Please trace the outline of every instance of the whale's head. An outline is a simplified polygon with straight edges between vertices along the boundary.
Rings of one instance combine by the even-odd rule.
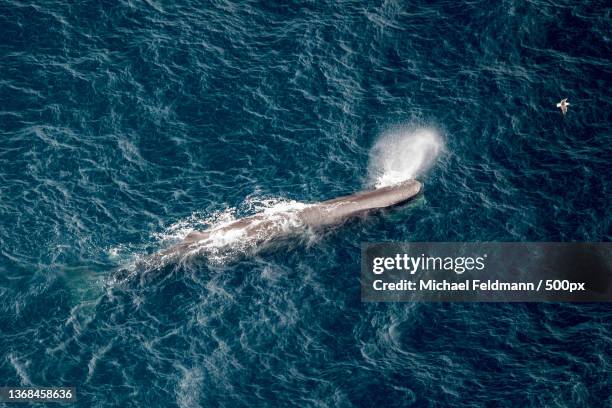
[[[304,210],[299,214],[304,223],[310,226],[325,225],[336,223],[345,218],[371,210],[380,209],[396,206],[404,203],[412,199],[421,192],[422,184],[415,180],[409,180],[389,186],[383,187],[373,190],[364,191],[330,200],[316,204]]]
[[[367,209],[384,208],[401,204],[415,197],[421,192],[422,185],[418,180],[411,179],[393,185],[382,187],[376,189],[358,192],[348,196],[345,196],[323,202],[322,204],[329,204],[350,203]]]
[[[369,191],[358,193],[354,195],[356,200],[363,203],[367,208],[384,208],[391,207],[402,204],[412,199],[420,193],[422,189],[422,185],[418,180],[410,179],[403,182]]]

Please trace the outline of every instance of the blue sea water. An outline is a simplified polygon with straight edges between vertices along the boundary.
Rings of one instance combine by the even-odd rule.
[[[612,75],[612,9],[607,1],[409,1],[252,2],[3,0],[0,11],[0,386],[77,386],[77,406],[223,407],[251,406],[578,407],[612,406],[612,309],[606,304],[364,304],[359,299],[360,244],[378,241],[611,241]],[[178,241],[189,232],[260,211],[299,205],[361,190],[390,179],[417,176],[424,184],[424,196],[410,205],[288,242],[273,251],[226,254],[140,269],[138,260]],[[554,104],[567,96],[571,105],[564,118]],[[131,278],[118,284],[112,276],[127,267]]]

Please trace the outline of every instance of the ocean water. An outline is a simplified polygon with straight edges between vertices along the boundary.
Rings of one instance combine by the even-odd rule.
[[[215,406],[408,407],[583,407],[612,406],[612,309],[607,304],[364,304],[359,298],[360,243],[379,241],[611,241],[612,75],[611,7],[607,1],[352,1],[306,2],[37,1],[3,0],[0,11],[0,386],[77,386],[78,407],[201,407]],[[142,263],[147,255],[171,246],[188,233],[261,211],[269,213],[416,176],[424,185],[424,196],[407,206],[292,239],[262,251],[230,237],[223,251],[210,251],[165,264]],[[567,96],[571,105],[565,118],[554,105]]]

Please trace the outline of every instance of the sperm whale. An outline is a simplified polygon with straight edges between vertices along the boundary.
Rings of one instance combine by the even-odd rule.
[[[185,256],[197,255],[201,253],[213,255],[226,250],[239,250],[265,247],[267,243],[273,242],[281,238],[296,235],[309,229],[316,230],[332,225],[373,210],[393,207],[409,201],[421,193],[422,183],[412,179],[397,184],[378,188],[307,205],[302,205],[297,208],[273,213],[260,213],[220,225],[204,231],[193,231],[177,244],[164,250],[137,260],[135,264],[119,267],[113,274],[112,281],[116,283],[123,282],[133,276],[140,276],[141,280],[155,276],[155,272],[165,265],[183,260]]]
[[[392,207],[406,202],[418,195],[422,188],[422,184],[416,180],[408,180],[401,183],[372,190],[364,191],[308,205],[300,209],[285,211],[271,215],[261,213],[234,221],[205,231],[194,231],[187,235],[182,242],[160,253],[163,257],[190,252],[211,242],[223,242],[226,238],[231,237],[231,241],[248,241],[252,245],[260,245],[269,241],[298,232],[306,228],[317,229],[330,225],[337,224],[351,217],[365,213],[372,210]]]

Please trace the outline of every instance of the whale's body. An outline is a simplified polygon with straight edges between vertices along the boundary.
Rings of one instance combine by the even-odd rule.
[[[265,212],[237,220],[203,231],[194,231],[187,235],[183,241],[169,248],[138,260],[135,264],[118,268],[113,275],[113,283],[122,282],[139,275],[141,282],[154,276],[168,263],[181,262],[185,256],[196,255],[201,253],[212,255],[213,259],[219,254],[223,255],[226,249],[232,254],[249,252],[254,249],[265,247],[267,243],[276,241],[281,238],[299,234],[309,229],[316,230],[331,225],[340,223],[349,218],[360,215],[372,210],[387,208],[405,203],[419,194],[422,187],[417,180],[409,180],[399,184],[357,193],[288,210],[269,213]]]
[[[341,222],[349,218],[371,210],[386,208],[405,203],[419,194],[422,187],[421,183],[415,180],[409,180],[399,184],[361,192],[305,206],[304,208],[285,211],[272,214],[262,213],[237,220],[221,226],[204,231],[195,231],[188,234],[182,242],[160,253],[163,257],[192,251],[212,243],[217,247],[224,242],[248,242],[250,246],[256,246],[278,238],[296,233],[307,228],[316,229]]]

